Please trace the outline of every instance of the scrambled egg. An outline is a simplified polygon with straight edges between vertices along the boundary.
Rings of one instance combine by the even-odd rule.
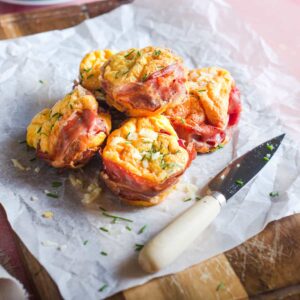
[[[210,67],[206,68],[196,69],[190,71],[188,75],[188,80],[190,94],[198,98],[205,113],[206,117],[211,125],[215,126],[222,129],[226,127],[228,120],[228,114],[229,98],[231,90],[234,84],[234,80],[228,71],[224,69],[216,67]]]
[[[80,73],[81,85],[87,89],[93,91],[95,91],[101,89],[101,80],[100,78],[101,68],[106,61],[114,54],[111,50],[106,49],[104,50],[97,50],[89,53],[85,55],[80,64]]]
[[[175,55],[169,50],[167,49],[150,46],[142,49],[132,48],[128,50],[120,52],[111,57],[108,63],[105,67],[103,77],[106,80],[117,85],[133,82],[142,82],[146,80],[148,76],[172,64],[177,63],[182,63],[182,59]]]
[[[56,165],[55,160],[65,153],[56,153],[59,151],[58,147],[65,149],[69,156],[67,159],[66,165],[70,164],[71,167],[75,167],[84,152],[96,152],[105,139],[111,129],[111,124],[110,115],[106,113],[98,113],[98,103],[92,94],[80,86],[78,86],[69,94],[55,104],[52,109],[47,108],[35,115],[27,129],[27,144],[36,149],[41,153],[46,154],[48,160],[52,161],[52,165],[58,167],[64,167],[60,158]],[[89,111],[93,113],[99,121],[103,123],[103,130],[93,134],[87,133],[84,135],[84,128],[80,127],[84,123],[79,118],[74,126],[78,126],[78,132],[72,132],[73,136],[68,136],[64,131],[65,127],[77,117],[81,115],[85,111]],[[73,143],[77,142],[76,147]],[[74,131],[77,128],[73,127]]]
[[[167,118],[163,116],[157,116],[146,118],[134,118],[130,119],[120,128],[112,132],[103,151],[103,156],[104,160],[109,160],[122,167],[132,174],[136,175],[154,182],[160,183],[177,174],[184,171],[188,164],[189,160],[189,155],[187,151],[179,145],[177,135]]]

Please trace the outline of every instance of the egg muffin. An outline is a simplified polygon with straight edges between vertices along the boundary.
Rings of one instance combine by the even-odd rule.
[[[193,142],[197,152],[202,153],[211,152],[227,143],[230,140],[233,127],[238,123],[240,115],[241,109],[240,93],[230,73],[226,70],[216,67],[211,67],[199,69],[191,70],[188,74],[189,97],[184,103],[180,105],[167,110],[165,114],[170,120],[180,138],[184,139],[188,143]]]
[[[102,84],[107,96],[107,102],[121,112],[125,112],[128,116],[139,117],[150,116],[162,113],[168,108],[179,104],[186,100],[187,95],[186,80],[186,71],[183,65],[182,59],[167,49],[154,47],[150,46],[142,49],[132,48],[128,50],[120,52],[112,56],[104,65],[102,71]]]
[[[195,155],[195,151],[191,146],[185,147],[183,142],[179,140],[177,135],[167,118],[163,116],[159,115],[146,118],[131,118],[118,129],[112,132],[108,139],[102,154],[104,169],[101,173],[101,176],[108,187],[125,202],[130,205],[145,206],[151,206],[159,203],[164,198],[171,186],[175,184],[190,164]]]
[[[77,86],[73,91],[55,104],[52,109],[47,108],[35,115],[27,129],[27,144],[36,149],[37,157],[44,159],[52,166],[58,168],[77,168],[82,166],[89,161],[92,156],[98,151],[101,145],[111,130],[111,122],[110,115],[100,109],[98,103],[93,95],[81,86]]]
[[[101,78],[100,79],[101,68],[106,61],[115,53],[108,49],[104,50],[96,50],[89,53],[85,55],[80,64],[80,83],[82,86],[95,94],[98,99],[99,97],[102,101],[104,97],[102,89]]]

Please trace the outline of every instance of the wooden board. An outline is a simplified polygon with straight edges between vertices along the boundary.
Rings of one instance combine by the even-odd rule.
[[[130,289],[111,297],[110,300],[178,300],[185,299],[189,300],[232,299],[300,299],[300,213],[269,224],[263,232],[235,248],[181,272],[153,280],[141,286]],[[49,30],[66,28],[77,24],[88,18],[93,17],[108,11],[128,1],[107,0],[79,6],[72,6],[62,9],[42,10],[18,14],[9,14],[0,16],[0,38],[4,39],[16,37]],[[56,285],[46,271],[34,258],[19,239],[18,245],[26,271],[28,275],[28,280],[31,281],[36,295],[34,299],[51,300],[58,300],[62,298]]]

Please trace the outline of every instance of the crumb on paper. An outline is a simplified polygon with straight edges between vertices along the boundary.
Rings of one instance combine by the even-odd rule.
[[[26,169],[17,159],[11,159],[12,162],[15,168],[19,169],[23,171],[27,170]]]
[[[61,245],[56,242],[48,240],[44,240],[46,241],[42,241],[41,244],[46,247],[52,247],[57,249],[58,250],[63,250],[67,248],[67,246],[65,245]]]
[[[31,196],[30,199],[32,201],[37,201],[39,199],[35,196]]]
[[[102,191],[101,187],[99,187],[99,185],[95,183],[91,183],[88,187],[86,193],[84,193],[82,201],[83,204],[89,204],[95,201],[99,195],[100,195]]]
[[[77,178],[72,174],[69,175],[69,180],[72,186],[75,187],[82,187],[83,182],[82,181],[81,179]]]
[[[52,219],[54,214],[52,213],[54,212],[49,211],[45,211],[44,213],[43,211],[42,217],[46,218],[47,219]]]
[[[35,173],[39,173],[40,172],[40,168],[38,167],[37,166],[34,170]]]

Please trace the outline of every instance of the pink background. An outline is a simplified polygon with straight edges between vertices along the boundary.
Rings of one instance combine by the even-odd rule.
[[[299,78],[300,80],[300,61],[298,53],[300,53],[300,0],[254,0],[250,1],[232,0],[228,0],[234,9],[246,22],[250,24],[253,29],[262,35],[267,42],[275,51],[278,55],[280,60],[285,66],[286,71]],[[34,7],[11,5],[3,3],[0,3],[0,13],[7,13],[25,11],[31,9],[37,9]],[[94,0],[75,0],[65,5],[75,4],[76,5],[96,1]]]

